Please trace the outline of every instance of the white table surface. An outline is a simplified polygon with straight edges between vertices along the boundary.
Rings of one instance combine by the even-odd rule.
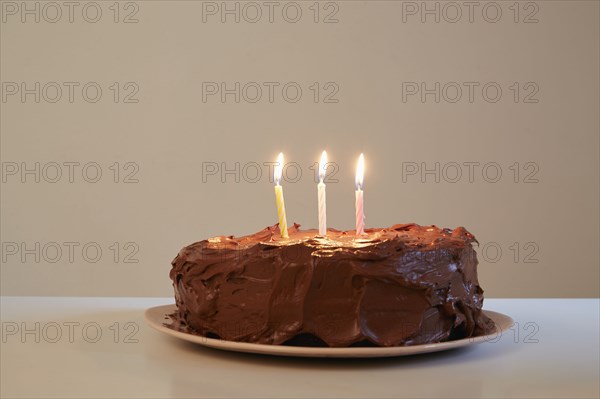
[[[286,358],[226,352],[186,343],[160,333],[145,325],[142,314],[146,308],[174,302],[171,298],[81,298],[1,297],[2,342],[1,347],[1,394],[2,398],[19,397],[85,398],[90,397],[333,397],[495,397],[577,397],[596,398],[600,396],[599,299],[486,299],[484,308],[510,315],[518,323],[495,343],[484,343],[452,351],[408,357],[373,359],[318,359]]]

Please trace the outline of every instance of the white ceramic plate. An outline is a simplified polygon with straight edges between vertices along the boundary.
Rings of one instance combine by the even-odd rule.
[[[258,344],[228,341],[200,336],[178,331],[170,328],[165,325],[170,319],[166,316],[173,313],[176,309],[174,304],[150,308],[145,311],[145,320],[152,328],[171,336],[208,347],[232,351],[284,356],[309,357],[351,357],[355,358],[364,357],[387,357],[413,355],[446,350],[484,342],[494,342],[498,340],[503,332],[507,331],[513,324],[513,320],[509,316],[496,312],[486,310],[483,312],[495,322],[496,330],[490,334],[458,340],[445,342],[419,345],[394,347],[359,347],[341,348],[319,347],[306,347]]]

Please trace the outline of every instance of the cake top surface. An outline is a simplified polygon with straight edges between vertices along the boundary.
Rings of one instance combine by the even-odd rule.
[[[312,246],[316,248],[347,249],[360,249],[367,250],[371,247],[378,246],[387,242],[393,242],[407,248],[423,249],[429,247],[433,248],[446,247],[462,247],[476,241],[475,237],[462,226],[455,229],[440,228],[434,225],[428,226],[421,226],[413,223],[405,224],[396,224],[386,228],[377,228],[365,229],[365,234],[357,237],[354,230],[344,231],[329,228],[326,237],[320,236],[317,229],[301,230],[299,224],[294,223],[288,230],[289,238],[280,238],[278,223],[253,234],[239,237],[229,236],[218,236],[190,245],[193,246],[200,245],[208,249],[237,249],[242,250],[258,244],[277,246],[287,246],[297,244]]]

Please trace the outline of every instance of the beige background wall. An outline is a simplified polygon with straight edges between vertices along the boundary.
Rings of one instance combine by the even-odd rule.
[[[448,227],[465,226],[480,239],[480,279],[489,297],[597,297],[599,293],[599,2],[588,1],[483,2],[426,2],[428,9],[439,9],[439,15],[423,13],[423,2],[382,1],[288,2],[226,2],[229,9],[239,8],[239,24],[235,14],[222,14],[223,2],[184,1],[89,2],[76,2],[71,11],[63,2],[2,2],[1,36],[1,155],[2,165],[1,226],[2,244],[1,289],[3,295],[170,296],[169,263],[182,246],[212,235],[249,234],[277,221],[268,166],[280,150],[301,168],[300,179],[284,183],[288,220],[316,227],[316,187],[310,167],[325,147],[337,168],[336,181],[328,184],[329,226],[353,228],[353,171],[358,153],[366,153],[365,204],[368,227],[411,221]],[[239,104],[233,94],[212,94],[223,82],[231,90],[239,82]],[[293,165],[287,178],[295,180]]]

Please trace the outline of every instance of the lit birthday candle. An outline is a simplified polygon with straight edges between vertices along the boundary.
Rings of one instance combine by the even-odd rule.
[[[319,235],[323,237],[327,235],[326,218],[326,187],[324,181],[326,173],[327,161],[327,152],[323,150],[319,164],[319,172],[318,195],[318,211],[319,231]]]
[[[365,220],[364,211],[363,186],[364,172],[364,156],[361,152],[358,162],[356,170],[356,177],[355,181],[356,185],[355,199],[356,219],[356,236],[364,234],[364,218]]]
[[[277,210],[279,223],[280,233],[282,238],[289,238],[287,230],[287,225],[285,209],[283,193],[282,187],[280,184],[284,164],[283,153],[279,153],[274,170],[275,191],[276,199]]]

